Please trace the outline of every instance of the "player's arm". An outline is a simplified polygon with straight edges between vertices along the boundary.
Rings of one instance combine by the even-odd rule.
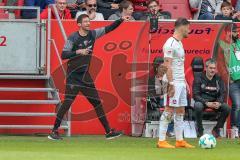
[[[167,44],[169,43],[167,41],[163,48],[164,58],[164,66],[168,67],[167,68],[166,75],[169,85],[168,90],[168,96],[172,97],[173,95],[174,97],[175,89],[174,91],[173,78],[172,66],[173,60],[174,49],[171,42],[171,44]]]
[[[164,66],[168,67],[167,68],[166,75],[168,82],[168,93],[169,97],[173,97],[175,92],[175,89],[173,84],[173,80],[172,67],[172,58],[166,57],[164,59]]]
[[[170,82],[174,82],[173,81],[172,66],[171,68],[172,64],[172,58],[166,57],[164,59],[164,65],[167,69],[166,74],[169,84]]]

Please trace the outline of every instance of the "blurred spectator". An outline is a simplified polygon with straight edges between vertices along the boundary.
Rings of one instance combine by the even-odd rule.
[[[194,4],[198,10],[194,15],[194,19],[205,20],[214,20],[214,18],[217,14],[221,14],[221,10],[220,10],[222,2],[224,1],[222,0],[188,0],[190,1],[190,5],[194,3],[192,2],[196,2]]]
[[[240,11],[240,0],[237,0],[235,8],[236,11]]]
[[[19,0],[7,0],[6,6],[16,6],[16,5],[18,1]]]
[[[148,10],[147,5],[147,1],[149,0],[132,0],[134,11],[139,12],[146,12]]]
[[[48,5],[56,3],[55,2],[55,0],[37,0],[38,2],[37,1],[38,5],[36,5],[40,7],[40,12],[42,12],[46,7],[47,9]],[[26,1],[27,0],[25,0],[25,1]],[[57,1],[58,0],[56,0],[56,1]]]
[[[145,20],[149,19],[154,16],[157,16],[159,20],[160,19],[171,19],[171,13],[167,11],[160,11],[160,8],[159,1],[155,0],[150,0],[150,2],[149,0],[147,4],[148,8],[148,13],[146,13],[139,19],[144,20]]]
[[[119,3],[123,0],[97,0],[98,12],[102,13],[104,17],[105,21],[106,20],[119,9]]]
[[[131,0],[133,4],[134,11],[133,16],[135,20],[140,20],[143,15],[146,15],[144,14],[148,11],[147,4],[148,0]]]
[[[167,104],[167,97],[168,81],[166,75],[167,68],[163,65],[164,61],[165,60],[161,57],[155,57],[153,61],[153,70],[154,74],[153,75],[149,75],[148,83],[148,87],[147,106],[147,120],[152,121],[156,120],[159,121],[160,117],[160,108],[165,108],[165,107]],[[172,120],[171,123],[169,123],[167,131],[167,134],[169,137],[173,137],[174,135],[174,131],[173,133],[174,128],[174,124]]]
[[[212,129],[212,133],[217,139],[220,135],[220,128],[223,128],[225,122],[227,118],[230,111],[230,110],[229,106],[225,103],[224,102],[225,90],[224,83],[220,76],[219,77],[216,73],[216,61],[212,59],[208,59],[206,62],[206,71],[202,73],[199,77],[194,79],[193,86],[193,97],[195,101],[194,108],[197,127],[198,137],[202,136],[203,134],[203,127],[202,123],[203,111],[207,108],[209,108],[216,112],[220,112],[216,126]]]
[[[71,16],[70,10],[66,8],[67,6],[67,1],[65,0],[56,0],[55,5],[56,3],[56,6],[60,19],[69,19],[73,18]],[[41,19],[47,19],[48,17],[48,8],[47,8],[45,9],[44,9],[40,16]],[[51,17],[52,19],[56,19],[56,16],[52,7],[51,8]]]
[[[41,0],[43,1],[35,0],[24,0],[24,6],[33,7],[40,7],[40,12],[44,11],[42,10],[44,9],[50,4],[54,4],[54,0]],[[32,10],[28,9],[29,10],[22,10],[21,14],[23,19],[32,19],[37,17],[37,13],[36,10]]]
[[[79,11],[82,11],[86,9],[85,1],[83,0],[67,0],[68,5],[67,6],[68,9],[70,10],[72,17],[76,17],[76,13]]]
[[[223,2],[221,5],[221,14],[216,15],[215,20],[232,20],[232,12],[233,12],[231,3],[227,2]]]
[[[215,20],[232,20],[236,22],[240,21],[240,12],[234,13],[233,15],[233,11],[234,11],[231,3],[227,1],[226,1],[222,3],[221,6],[221,10],[222,14],[218,14],[215,18]]]
[[[133,7],[133,3],[131,1],[127,0],[123,0],[119,5],[119,7],[120,11],[118,11],[114,14],[109,17],[108,20],[115,20],[119,19],[123,16],[130,16],[130,20],[135,20],[132,15],[133,15],[134,10]]]
[[[229,57],[230,62],[228,63],[230,74],[230,79],[229,94],[232,101],[232,105],[231,122],[232,129],[234,129],[236,134],[236,137],[239,137],[240,129],[240,86],[240,44],[239,33],[238,33],[236,25],[235,24],[235,28],[233,25],[232,32],[232,43],[230,49],[230,59]]]
[[[239,137],[240,129],[240,42],[238,30],[236,23],[232,25],[228,25],[225,29],[226,33],[226,39],[223,41],[222,39],[219,43],[222,49],[226,63],[227,64],[230,76],[229,94],[232,101],[231,120],[231,126],[233,130],[234,128],[236,135],[236,137]]]
[[[5,5],[8,6],[16,6],[18,1],[19,0],[7,0]],[[15,16],[14,13],[16,10],[12,9],[7,9],[7,10],[9,14],[13,14],[13,18]]]
[[[99,21],[103,21],[104,19],[103,15],[102,14],[102,13],[95,12],[97,11],[97,4],[96,0],[85,0],[86,7],[86,11],[81,11],[77,12],[76,17],[75,16],[76,20],[80,15],[85,14],[87,14],[89,16],[90,20]]]

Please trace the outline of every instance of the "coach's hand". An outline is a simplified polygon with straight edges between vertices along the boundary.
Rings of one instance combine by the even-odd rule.
[[[221,103],[217,102],[213,102],[214,106],[215,109],[219,109],[221,105]]]
[[[215,109],[215,104],[212,102],[206,102],[206,106],[210,108]]]
[[[168,87],[168,95],[169,97],[173,97],[175,93],[175,90],[174,85],[169,84]]]
[[[77,51],[76,49],[76,54],[87,55],[88,55],[90,50],[88,49],[78,49]]]

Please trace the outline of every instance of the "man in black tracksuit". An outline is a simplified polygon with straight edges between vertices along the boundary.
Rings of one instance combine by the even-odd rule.
[[[93,30],[90,30],[90,20],[88,15],[84,14],[79,16],[77,20],[78,26],[80,27],[79,31],[75,32],[69,36],[64,46],[62,54],[62,59],[68,59],[67,76],[67,82],[65,92],[65,99],[58,112],[57,115],[52,132],[48,137],[49,139],[56,140],[63,139],[59,136],[58,129],[65,114],[69,109],[71,105],[76,97],[76,95],[80,92],[87,98],[89,102],[93,105],[98,117],[106,132],[106,138],[111,139],[119,136],[123,133],[111,129],[105,115],[102,104],[97,91],[95,87],[94,83],[88,71],[88,68],[90,64],[92,53],[94,46],[95,40],[109,32],[117,28],[124,20],[128,20],[128,17],[124,17],[112,23],[111,25]]]
[[[203,136],[202,115],[204,109],[209,108],[210,108],[217,112],[220,112],[220,116],[217,123],[215,127],[213,128],[212,133],[215,137],[219,137],[220,135],[219,129],[223,127],[227,117],[228,117],[230,110],[230,109],[226,103],[224,103],[224,99],[225,89],[223,80],[217,75],[216,74],[216,64],[215,60],[209,58],[206,62],[206,71],[201,74],[200,77],[196,77],[194,80],[193,85],[193,97],[195,101],[194,107],[195,111],[196,120],[197,126],[198,136]]]

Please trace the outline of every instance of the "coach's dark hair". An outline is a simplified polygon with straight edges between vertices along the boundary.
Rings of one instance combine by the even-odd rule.
[[[178,27],[190,24],[190,22],[185,18],[178,18],[175,22],[175,28],[179,28]]]
[[[159,1],[157,0],[150,0],[148,1],[147,2],[147,6],[148,8],[150,4],[154,2],[159,6]]]
[[[80,15],[77,19],[77,23],[82,23],[82,21],[84,18],[88,18],[90,17],[86,14],[84,14]]]
[[[206,60],[205,65],[207,68],[209,64],[215,64],[216,66],[216,62],[217,63],[215,59],[211,58],[210,58]]]

